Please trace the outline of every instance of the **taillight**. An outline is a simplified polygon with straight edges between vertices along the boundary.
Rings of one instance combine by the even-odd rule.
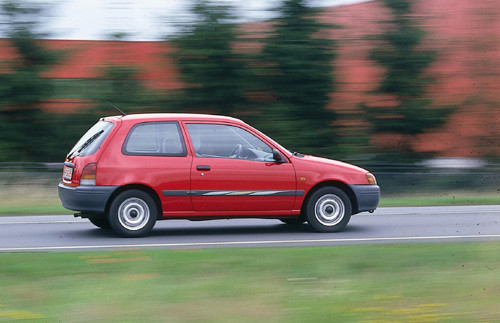
[[[96,179],[97,163],[91,163],[87,165],[86,165],[83,170],[80,179],[80,185],[96,185]]]

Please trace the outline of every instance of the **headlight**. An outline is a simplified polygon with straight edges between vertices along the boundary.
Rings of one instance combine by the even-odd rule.
[[[376,179],[374,175],[368,172],[367,171],[366,176],[367,180],[369,184],[374,185],[378,184],[377,183]]]

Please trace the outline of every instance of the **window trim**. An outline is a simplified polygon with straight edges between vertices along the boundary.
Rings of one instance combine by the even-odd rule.
[[[132,128],[129,131],[123,143],[121,151],[123,155],[132,156],[147,156],[170,157],[187,157],[187,150],[186,146],[185,139],[183,132],[178,121],[145,121],[147,122],[142,122],[134,124]],[[150,153],[142,152],[131,152],[126,149],[129,140],[135,128],[144,125],[150,125],[159,124],[175,124],[181,141],[182,153],[160,153],[154,152]]]

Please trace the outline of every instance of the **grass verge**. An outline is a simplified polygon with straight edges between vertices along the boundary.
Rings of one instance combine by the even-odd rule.
[[[11,197],[11,198],[4,200],[0,202],[0,215],[35,215],[48,214],[52,215],[67,214],[71,214],[76,213],[62,207],[60,200],[56,197],[36,197],[28,199],[23,199],[19,197]]]
[[[442,206],[465,205],[500,205],[500,194],[460,193],[448,193],[450,194],[430,195],[399,196],[382,197],[379,207],[416,206]]]
[[[451,322],[496,321],[500,315],[498,304],[500,297],[500,242],[370,245],[299,248],[209,249],[203,250],[138,250],[89,253],[0,253],[0,321],[25,320],[35,322],[79,322],[83,321],[120,322],[257,322],[325,322],[334,320],[340,322]]]
[[[39,178],[36,180],[26,176],[18,178],[14,177],[9,180],[4,179],[0,181],[0,216],[5,215],[50,214],[71,214],[75,212],[63,208],[58,197],[57,189],[57,185],[59,181],[59,175],[48,174],[46,178]],[[382,198],[379,205],[381,207],[404,206],[433,206],[456,205],[483,205],[500,204],[500,192],[474,192],[422,193],[408,194],[397,196],[385,196],[382,189]]]
[[[58,197],[57,185],[60,179],[51,174],[45,174],[46,177],[39,176],[34,178],[26,176],[21,176],[17,177],[13,175],[9,179],[4,175],[0,181],[0,215],[17,215],[40,214],[72,214],[73,212],[63,208]]]
[[[379,207],[416,206],[430,206],[463,205],[500,205],[500,196],[496,195],[477,195],[457,194],[455,195],[431,196],[406,196],[382,197]],[[60,201],[57,196],[49,196],[41,197],[39,196],[24,198],[18,195],[16,196],[12,195],[4,198],[0,201],[0,216],[5,215],[25,215],[48,214],[54,215],[61,214],[71,214],[75,212],[63,208]]]

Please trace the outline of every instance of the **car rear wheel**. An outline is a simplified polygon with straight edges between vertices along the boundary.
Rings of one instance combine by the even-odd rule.
[[[155,225],[157,217],[157,207],[152,197],[144,191],[138,190],[127,190],[117,195],[114,199],[110,206],[108,217],[109,223],[114,231],[119,235],[123,237],[139,237],[147,235]]]
[[[306,207],[306,218],[309,225],[319,232],[335,232],[342,231],[348,223],[350,219],[352,211],[352,206],[350,200],[344,191],[335,187],[323,187],[313,193],[308,200]]]

